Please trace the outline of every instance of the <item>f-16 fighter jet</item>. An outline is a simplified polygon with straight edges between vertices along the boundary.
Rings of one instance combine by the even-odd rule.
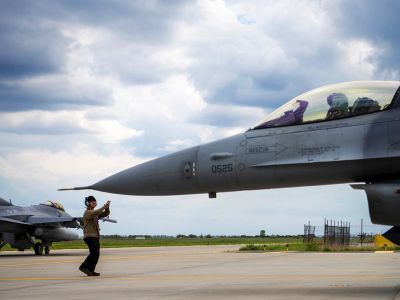
[[[92,185],[73,189],[90,189],[112,193],[132,195],[175,195],[201,193],[208,193],[210,197],[215,197],[218,192],[349,183],[355,188],[364,190],[367,194],[370,214],[373,223],[395,226],[385,235],[396,243],[400,242],[400,96],[399,88],[400,81],[361,81],[335,84],[315,89],[295,97],[260,121],[245,132],[234,136],[177,152],[127,169],[104,179]]]
[[[5,200],[0,197],[0,249],[8,243],[11,247],[23,250],[33,247],[36,255],[48,254],[50,253],[50,248],[53,242],[69,241],[78,239],[78,233],[67,230],[66,228],[81,228],[82,217],[73,217],[65,212],[64,208],[60,203],[53,201],[48,201],[39,205],[35,205],[28,207],[24,207],[16,206]],[[105,218],[105,221],[117,222],[117,221]]]

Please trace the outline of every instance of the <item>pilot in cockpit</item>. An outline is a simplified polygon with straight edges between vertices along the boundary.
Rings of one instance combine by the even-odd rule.
[[[328,111],[326,116],[326,120],[329,120],[341,118],[345,117],[349,115],[349,107],[348,100],[345,94],[341,93],[331,93],[327,98],[327,102],[330,107]]]

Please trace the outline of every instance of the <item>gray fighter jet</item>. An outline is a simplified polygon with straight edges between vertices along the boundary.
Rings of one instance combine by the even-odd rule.
[[[78,234],[65,228],[81,228],[82,217],[73,217],[65,212],[64,208],[60,203],[53,201],[48,201],[39,205],[35,205],[28,207],[24,207],[16,206],[5,200],[0,197],[0,249],[8,243],[11,247],[16,248],[22,251],[33,247],[36,255],[42,255],[44,250],[45,254],[49,254],[52,242],[69,241],[78,239]],[[105,218],[104,221],[117,222],[114,220]]]
[[[174,153],[127,169],[104,179],[92,185],[73,189],[90,189],[112,193],[132,195],[175,195],[201,193],[208,193],[211,198],[219,192],[348,183],[352,183],[353,188],[365,190],[367,194],[371,219],[373,223],[395,226],[385,235],[396,243],[400,242],[400,128],[400,81],[361,81],[342,83],[321,87],[298,96],[289,101],[245,132],[234,136]]]

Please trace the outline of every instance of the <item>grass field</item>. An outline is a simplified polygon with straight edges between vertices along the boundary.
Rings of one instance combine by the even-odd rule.
[[[383,247],[377,247],[373,245],[366,245],[362,246],[356,245],[352,245],[348,247],[343,248],[339,247],[326,247],[320,243],[308,244],[301,243],[275,244],[248,244],[242,247],[238,250],[243,251],[307,251],[334,252],[369,251],[389,251],[393,250],[397,251],[400,250],[400,247],[386,247],[386,249]]]
[[[193,238],[154,238],[142,239],[126,238],[121,237],[121,238],[100,238],[101,247],[106,248],[137,247],[148,247],[171,246],[182,246],[205,245],[236,245],[259,244],[283,244],[288,243],[295,244],[302,243],[302,237],[267,237],[263,238],[255,237],[231,237]],[[86,243],[82,239],[68,242],[57,242],[52,244],[52,249],[78,249],[87,248]],[[12,250],[10,246],[6,245],[2,250]]]
[[[252,244],[275,243],[302,243],[302,238],[279,238],[276,237],[272,238],[156,238],[144,239],[122,238],[101,238],[101,246],[105,248],[132,247],[148,247],[171,246],[182,246],[205,245],[241,245]],[[83,240],[77,240],[77,241],[57,243],[53,243],[53,249],[62,249],[83,248],[87,248]]]
[[[100,239],[101,247],[106,248],[141,247],[177,246],[212,245],[238,245],[238,249],[242,251],[327,251],[373,251],[384,250],[384,248],[379,248],[370,244],[361,248],[355,244],[352,246],[344,249],[338,248],[331,248],[323,247],[321,239],[317,239],[316,243],[308,245],[304,244],[301,236],[287,236],[283,237],[275,236],[268,236],[266,237],[224,237],[198,238],[152,238],[140,239],[121,237],[106,237]],[[83,240],[81,239],[76,241],[66,242],[61,242],[53,243],[52,249],[82,249],[87,247]],[[14,250],[8,244],[1,250]],[[400,250],[400,247],[388,248],[385,250]]]

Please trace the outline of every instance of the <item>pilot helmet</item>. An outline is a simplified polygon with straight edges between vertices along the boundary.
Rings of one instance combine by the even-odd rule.
[[[341,93],[331,93],[327,98],[327,102],[330,107],[335,107],[348,106],[348,100],[345,94]]]
[[[85,202],[84,202],[86,207],[88,207],[90,202],[96,201],[95,197],[91,195],[87,197],[85,197]]]

